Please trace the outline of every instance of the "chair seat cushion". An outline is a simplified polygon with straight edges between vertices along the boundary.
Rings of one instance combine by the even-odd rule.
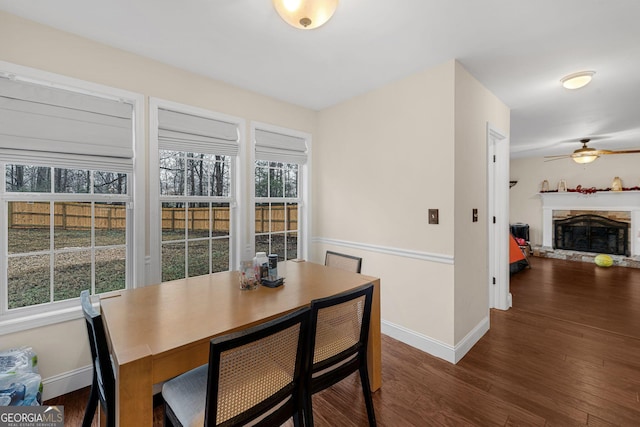
[[[172,410],[180,422],[184,426],[202,426],[204,423],[204,418],[206,395],[208,369],[208,365],[203,365],[164,383],[162,390],[162,395],[166,403]]]
[[[280,366],[279,362],[267,358],[261,360],[259,364],[252,365],[253,371],[234,369],[234,381],[221,383],[220,398],[222,402],[227,402],[222,409],[223,413],[223,421],[225,421],[224,415],[236,416],[240,412],[245,411],[274,394],[292,381],[292,373],[287,371]],[[168,381],[162,386],[162,396],[177,418],[183,426],[202,426],[204,422],[208,374],[208,365],[203,365]]]

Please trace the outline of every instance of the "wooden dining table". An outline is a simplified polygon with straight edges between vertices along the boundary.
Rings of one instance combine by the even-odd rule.
[[[368,352],[368,364],[372,392],[381,387],[380,279],[304,261],[287,261],[279,264],[278,268],[285,280],[282,286],[275,288],[260,286],[254,290],[241,290],[238,271],[228,271],[178,280],[122,291],[100,300],[101,310],[108,337],[116,374],[116,413],[119,426],[153,426],[153,386],[208,362],[210,338],[247,328],[309,305],[312,300],[338,294],[369,283],[374,285]]]

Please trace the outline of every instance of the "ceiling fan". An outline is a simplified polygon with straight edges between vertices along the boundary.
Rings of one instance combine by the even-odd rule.
[[[583,144],[582,148],[575,150],[572,154],[549,156],[545,156],[546,160],[545,161],[559,160],[565,158],[572,158],[576,163],[585,164],[593,162],[602,155],[619,154],[625,154],[640,153],[640,149],[624,150],[603,150],[587,147],[587,144],[591,141],[587,137],[579,141]]]

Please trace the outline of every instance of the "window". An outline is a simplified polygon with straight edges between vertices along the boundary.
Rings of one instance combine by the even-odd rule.
[[[130,222],[126,205],[132,201],[127,188],[128,174],[121,173],[12,164],[6,163],[5,168],[6,186],[4,195],[7,213],[7,307],[8,311],[77,298],[82,290],[90,288],[92,295],[126,288],[127,282],[127,229]]]
[[[255,222],[255,251],[278,254],[280,260],[286,260],[306,257],[307,249],[307,208],[305,202],[308,197],[307,177],[308,173],[308,135],[266,125],[258,125],[254,131],[255,151],[254,180]]]
[[[8,249],[0,254],[0,333],[14,331],[80,316],[77,300],[82,290],[89,289],[94,295],[131,287],[139,271],[134,264],[144,256],[144,246],[134,243],[134,223],[140,223],[140,215],[134,215],[134,193],[136,170],[140,167],[135,161],[136,142],[142,140],[140,124],[135,121],[136,114],[140,114],[142,96],[4,63],[12,71],[0,71],[0,166],[3,172],[0,176],[0,247]]]
[[[151,150],[157,152],[157,187],[159,215],[156,219],[160,240],[151,244],[159,248],[156,258],[161,274],[156,280],[168,281],[229,270],[235,261],[238,248],[236,195],[236,179],[240,137],[238,121],[191,107],[154,100],[152,106],[158,125],[152,138],[158,145]]]

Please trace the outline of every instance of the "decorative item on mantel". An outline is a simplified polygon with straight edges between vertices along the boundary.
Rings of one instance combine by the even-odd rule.
[[[558,182],[558,192],[566,192],[567,190],[567,185],[566,180],[562,179]]]
[[[599,192],[608,192],[615,191],[611,188],[600,188],[592,187],[586,188],[579,185],[575,188],[567,188],[566,192],[575,192],[583,194],[591,194]],[[621,190],[616,190],[621,192],[634,191],[640,191],[640,186],[633,187],[622,187]],[[546,190],[548,191],[541,190],[540,193],[555,193],[559,190]]]
[[[617,176],[615,177],[614,177],[611,188],[612,191],[622,191],[622,187],[623,188],[621,179]]]
[[[549,190],[549,184],[548,180],[544,180],[541,185],[541,192],[548,192]]]

